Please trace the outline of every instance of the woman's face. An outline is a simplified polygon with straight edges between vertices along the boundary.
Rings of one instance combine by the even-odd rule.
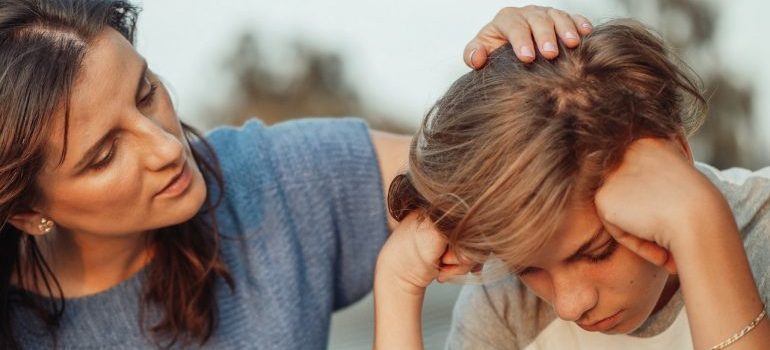
[[[34,209],[55,222],[59,228],[95,235],[122,235],[145,231],[183,222],[195,215],[206,198],[205,182],[194,160],[167,92],[156,76],[149,71],[144,60],[124,37],[112,29],[107,29],[96,38],[86,55],[72,92],[65,159],[63,163],[59,164],[64,143],[64,110],[57,116],[44,169],[38,179],[43,199]]]
[[[617,243],[604,228],[593,205],[573,205],[568,209],[562,222],[560,231],[546,243],[547,250],[520,273],[520,280],[538,296],[550,304],[561,319],[575,322],[585,330],[614,334],[624,334],[634,331],[650,316],[663,293],[669,274],[666,270],[650,263]]]

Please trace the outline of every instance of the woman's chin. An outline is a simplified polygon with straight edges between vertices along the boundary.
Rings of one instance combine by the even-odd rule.
[[[189,186],[184,193],[177,197],[166,199],[159,203],[157,209],[159,214],[163,217],[159,226],[164,227],[170,226],[182,223],[191,219],[198,214],[205,203],[207,194],[207,188],[203,177],[196,165],[191,168],[192,177]]]

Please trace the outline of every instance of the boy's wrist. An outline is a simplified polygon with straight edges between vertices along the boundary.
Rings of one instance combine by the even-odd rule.
[[[381,256],[375,269],[374,292],[373,290],[375,309],[375,349],[417,349],[422,347],[421,322],[421,316],[425,290],[405,281],[403,277],[397,273],[398,269],[385,263]]]
[[[409,272],[394,266],[381,256],[378,260],[375,269],[374,288],[375,292],[386,293],[390,295],[417,296],[423,296],[427,286],[422,286],[409,280],[404,274]]]
[[[736,224],[731,209],[722,195],[715,190],[711,193],[707,193],[703,196],[701,201],[693,205],[693,208],[687,217],[679,223],[670,226],[669,229],[672,230],[669,248],[675,258],[685,250],[693,249],[693,247],[699,246],[698,242],[711,241],[709,235],[725,235],[737,232]]]

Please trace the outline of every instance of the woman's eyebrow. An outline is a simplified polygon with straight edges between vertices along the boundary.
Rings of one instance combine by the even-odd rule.
[[[578,248],[576,252],[566,259],[566,261],[574,261],[578,259],[582,255],[591,248],[596,241],[600,238],[603,231],[603,226],[600,225],[592,236]]]

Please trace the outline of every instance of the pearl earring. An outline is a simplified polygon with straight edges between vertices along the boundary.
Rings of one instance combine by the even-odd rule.
[[[47,218],[43,217],[40,221],[40,225],[39,223],[38,228],[39,229],[41,233],[48,233],[52,230],[54,226],[54,222],[51,220]]]

